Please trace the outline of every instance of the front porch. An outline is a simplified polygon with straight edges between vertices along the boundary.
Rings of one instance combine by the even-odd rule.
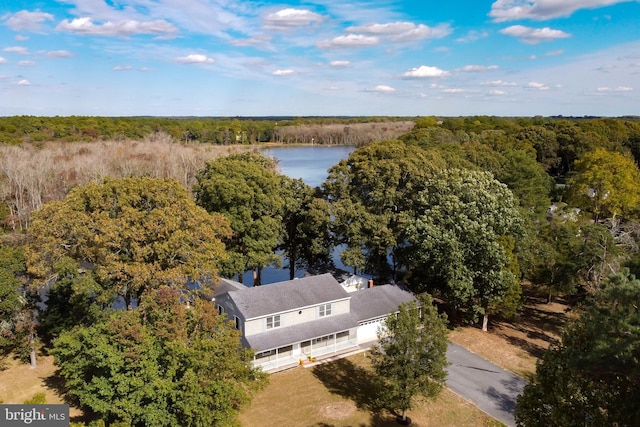
[[[342,332],[319,337],[270,350],[260,352],[255,355],[253,363],[255,367],[262,366],[263,372],[272,373],[297,366],[303,363],[309,363],[313,361],[343,353],[347,353],[358,348],[358,343],[356,338],[351,339],[349,331]]]

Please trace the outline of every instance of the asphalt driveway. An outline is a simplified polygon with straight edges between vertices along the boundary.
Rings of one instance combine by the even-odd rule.
[[[522,391],[526,383],[524,379],[513,374],[456,344],[449,342],[447,352],[447,358],[450,364],[447,369],[448,375],[446,383],[448,388],[465,399],[473,403],[482,410],[508,426],[515,426],[514,411],[517,397]]]

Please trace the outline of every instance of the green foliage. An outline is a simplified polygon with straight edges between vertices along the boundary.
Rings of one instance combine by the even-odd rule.
[[[425,293],[419,297],[419,306],[414,302],[399,306],[399,314],[392,313],[387,316],[385,325],[378,333],[379,344],[371,351],[372,364],[376,373],[383,382],[382,403],[390,410],[400,409],[404,420],[407,410],[411,409],[415,398],[419,396],[434,400],[442,389],[446,378],[447,321],[445,315],[439,315],[430,296]]]
[[[45,404],[46,402],[46,397],[45,393],[38,393],[34,395],[31,398],[24,401],[24,404],[33,405]]]
[[[385,280],[396,272],[403,262],[402,258],[401,247],[405,239],[404,231],[406,222],[413,214],[413,206],[418,193],[424,188],[424,181],[436,170],[445,166],[444,160],[435,152],[422,150],[419,146],[398,141],[384,141],[361,148],[353,152],[349,157],[331,168],[327,179],[322,188],[326,199],[331,203],[331,213],[334,218],[334,233],[338,242],[348,245],[349,255],[343,259],[349,267],[360,267],[360,253],[364,257],[368,271]],[[389,266],[387,260],[390,254],[393,265]]]
[[[526,386],[522,395],[518,399],[515,415],[519,426],[603,426],[608,425],[631,426],[640,424],[640,411],[637,404],[640,398],[640,390],[638,386],[640,379],[640,315],[637,304],[640,299],[640,281],[626,271],[611,277],[603,290],[586,307],[577,321],[570,323],[562,335],[562,341],[552,344],[538,364],[534,380]]]
[[[107,320],[88,326],[80,326],[63,333],[54,342],[52,353],[69,390],[69,394],[78,398],[82,405],[90,408],[108,423],[121,421],[133,426],[175,426],[234,425],[238,410],[250,400],[253,391],[265,384],[266,377],[251,367],[253,353],[240,345],[240,334],[224,316],[220,316],[208,300],[196,298],[188,305],[184,302],[185,294],[176,289],[163,287],[151,291],[136,310],[114,312]]]
[[[27,302],[23,294],[23,288],[19,276],[24,273],[26,268],[24,256],[21,250],[0,245],[0,355],[5,355],[14,350],[20,349],[23,339],[24,332],[23,328],[25,325],[22,321],[25,308],[27,307]]]
[[[102,306],[112,301],[115,296],[123,297],[128,307],[148,290],[164,284],[186,283],[189,278],[199,278],[216,274],[225,255],[221,239],[229,234],[228,222],[220,215],[211,215],[195,205],[187,190],[173,179],[141,178],[107,179],[102,184],[92,183],[73,189],[63,201],[48,203],[34,215],[30,232],[33,241],[27,248],[28,271],[41,283],[57,277],[64,280],[53,292],[74,293],[77,298],[84,299],[89,296]],[[92,269],[92,273],[75,272],[64,263],[64,259],[72,259],[84,268]],[[99,291],[94,281],[101,285]]]
[[[283,236],[279,247],[289,262],[290,279],[294,279],[295,268],[305,269],[319,262],[327,263],[330,259],[332,246],[330,231],[330,217],[329,204],[321,198],[316,196],[316,191],[307,185],[300,179],[293,179],[282,175],[282,196],[284,200],[283,213]]]
[[[233,234],[226,242],[230,258],[224,267],[224,272],[231,275],[236,274],[242,275],[244,271],[254,269],[258,274],[255,285],[260,285],[259,272],[266,266],[280,262],[280,258],[274,253],[282,234],[282,216],[284,204],[281,186],[281,178],[275,169],[275,161],[256,153],[243,153],[216,158],[208,162],[205,168],[198,173],[197,178],[198,182],[194,188],[197,203],[208,211],[224,215],[229,220]]]
[[[637,217],[640,200],[640,171],[632,158],[619,153],[598,148],[581,157],[575,164],[576,175],[569,182],[568,201],[592,214],[595,221],[620,216],[627,218],[632,217]]]
[[[512,287],[518,285],[514,258],[509,255],[512,247],[505,238],[509,236],[516,239],[521,229],[521,217],[514,197],[508,188],[493,178],[490,173],[453,169],[446,169],[426,181],[426,189],[420,194],[416,216],[408,225],[407,230],[412,258],[410,283],[419,291],[439,291],[454,308],[466,308],[474,321],[476,313],[488,314],[489,309],[503,299]]]

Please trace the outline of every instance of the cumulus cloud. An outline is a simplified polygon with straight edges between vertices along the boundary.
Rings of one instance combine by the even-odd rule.
[[[494,96],[502,96],[507,94],[507,92],[499,89],[492,89],[487,92],[487,95]]]
[[[264,28],[272,30],[286,30],[297,27],[301,27],[319,23],[324,19],[321,15],[306,9],[302,9],[286,8],[270,14],[266,15],[264,19]]]
[[[550,87],[543,83],[533,81],[535,82],[532,82],[528,83],[526,87],[533,90],[545,91],[549,89],[549,88]]]
[[[19,66],[28,67],[34,66],[37,64],[33,61],[27,60],[22,60],[24,61],[19,61],[18,64]]]
[[[333,67],[346,67],[350,65],[351,64],[350,61],[346,60],[333,60],[335,61],[331,61],[330,64]]]
[[[628,0],[497,0],[492,5],[489,16],[493,18],[494,22],[503,22],[507,21],[528,19],[537,20],[546,20],[561,17],[569,16],[574,12],[581,9],[592,9],[630,1]]]
[[[4,64],[8,62],[9,61],[5,58],[0,56],[0,64]]]
[[[463,67],[458,69],[458,71],[465,72],[483,72],[495,70],[499,69],[499,66],[495,65],[486,66],[478,65],[467,65]]]
[[[20,54],[21,55],[27,55],[29,54],[29,50],[25,47],[19,46],[10,46],[12,47],[7,47],[3,49],[4,52]]]
[[[460,88],[445,88],[441,90],[442,93],[451,94],[458,94],[468,92],[468,90]]]
[[[67,31],[85,35],[110,36],[129,36],[143,34],[151,34],[163,38],[170,38],[174,37],[178,30],[175,26],[164,20],[147,21],[145,22],[134,20],[115,22],[108,21],[101,24],[97,24],[89,17],[83,17],[70,20],[64,20],[57,25],[56,29],[62,31]]]
[[[533,28],[520,25],[514,25],[501,30],[500,33],[506,35],[516,37],[525,43],[530,44],[536,44],[542,42],[555,40],[557,39],[570,37],[571,35],[560,30],[555,30],[548,27],[540,28]]]
[[[175,62],[186,64],[211,64],[215,62],[214,59],[201,54],[191,54],[181,57],[175,57]]]
[[[392,93],[396,91],[396,89],[390,86],[386,85],[376,85],[376,86],[367,90],[368,92],[387,93]]]
[[[26,79],[24,79],[17,82],[17,85],[22,86],[27,86],[31,85],[30,81]]]
[[[360,34],[349,34],[344,36],[339,36],[332,39],[320,42],[317,46],[322,49],[334,49],[339,48],[360,47],[364,47],[376,45],[381,41],[377,36],[368,36]]]
[[[116,71],[128,71],[133,69],[134,68],[130,65],[120,65],[113,67],[113,70]]]
[[[450,73],[437,67],[428,66],[422,65],[422,66],[408,70],[402,76],[405,78],[434,78],[448,76]]]
[[[54,16],[52,14],[41,12],[40,10],[32,11],[22,10],[4,19],[5,24],[13,30],[16,31],[23,31],[40,32],[44,29],[43,23],[54,20]]]
[[[272,74],[276,76],[286,76],[290,75],[295,74],[295,71],[292,69],[279,69],[275,71]]]
[[[46,56],[52,58],[67,58],[75,56],[70,52],[66,50],[57,50],[55,51],[50,51],[46,53]]]
[[[443,38],[451,34],[452,30],[449,24],[442,24],[435,27],[430,27],[426,25],[422,24],[417,25],[410,22],[394,22],[382,24],[375,23],[359,26],[348,27],[346,30],[353,33],[362,33],[374,35],[384,35],[389,36],[390,40],[400,42],[427,39],[436,39]]]

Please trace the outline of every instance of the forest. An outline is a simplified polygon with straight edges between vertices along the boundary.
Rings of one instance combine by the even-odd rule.
[[[550,302],[558,295],[578,295],[582,316],[546,354],[517,407],[516,418],[521,425],[576,425],[613,425],[638,425],[640,414],[633,406],[640,396],[640,316],[636,307],[640,268],[640,123],[636,118],[478,117],[362,118],[313,118],[284,120],[18,117],[0,119],[0,192],[3,204],[0,215],[4,229],[0,273],[0,347],[34,362],[40,349],[54,355],[72,395],[106,422],[127,425],[184,425],[186,418],[228,424],[266,379],[250,367],[251,354],[241,348],[236,330],[224,328],[203,298],[217,278],[254,270],[254,285],[261,285],[261,269],[284,260],[289,267],[312,268],[331,263],[331,248],[342,246],[341,260],[355,272],[367,272],[380,282],[402,282],[415,292],[432,294],[451,321],[477,324],[486,331],[492,315],[508,318],[519,313],[524,281],[544,292]],[[330,169],[327,180],[317,189],[277,173],[277,163],[240,144],[261,143],[352,143],[360,148]],[[107,366],[118,366],[118,375],[102,375]],[[212,414],[199,411],[204,398]],[[553,379],[564,369],[564,383]],[[114,310],[114,300],[128,309]],[[216,357],[195,363],[213,352]],[[214,365],[221,375],[210,375]],[[185,310],[185,297],[193,309]]]

